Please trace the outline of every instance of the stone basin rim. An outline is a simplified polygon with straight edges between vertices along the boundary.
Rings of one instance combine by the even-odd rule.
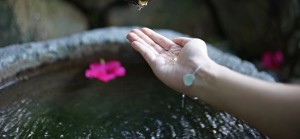
[[[84,32],[61,38],[43,41],[20,44],[16,44],[7,46],[0,49],[0,83],[6,82],[8,79],[15,78],[17,74],[23,71],[41,66],[41,65],[48,64],[61,60],[82,58],[91,54],[105,50],[116,52],[126,49],[130,53],[138,54],[131,48],[126,36],[131,29],[141,27],[109,27],[105,28],[101,28]],[[274,82],[275,81],[273,77],[267,73],[258,71],[256,67],[251,63],[247,61],[244,61],[237,57],[231,54],[225,53],[214,47],[208,44],[208,52],[210,57],[216,62],[238,72],[268,81]],[[175,37],[182,36],[190,36],[172,30],[164,29],[154,29],[159,33],[171,39]]]

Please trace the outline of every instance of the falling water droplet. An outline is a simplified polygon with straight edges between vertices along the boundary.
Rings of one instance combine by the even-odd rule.
[[[185,96],[187,95],[183,94],[182,96],[182,100],[181,105],[182,103],[182,108],[186,107],[185,106]]]
[[[124,0],[126,1],[130,4],[136,5],[137,6],[139,11],[144,7],[147,6],[147,5],[150,0]]]
[[[138,11],[142,11],[140,10],[144,7],[141,6],[138,6]]]
[[[137,7],[138,7],[138,11],[142,11],[140,10],[145,7],[146,5],[147,7],[147,5],[149,1],[150,0],[138,0]]]
[[[141,11],[142,9],[143,8],[147,5],[142,6],[144,5],[137,5],[138,9],[138,11]]]

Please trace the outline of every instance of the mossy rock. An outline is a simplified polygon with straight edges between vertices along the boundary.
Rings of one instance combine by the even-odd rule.
[[[0,47],[10,44],[25,42],[43,40],[61,37],[86,30],[88,25],[85,18],[79,11],[69,4],[63,1],[59,0],[5,0],[0,2],[1,4],[0,8],[1,14],[1,24],[0,31],[9,35],[0,35]]]

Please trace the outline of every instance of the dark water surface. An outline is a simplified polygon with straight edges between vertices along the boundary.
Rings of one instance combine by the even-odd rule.
[[[181,107],[182,98],[180,94],[168,88],[155,78],[147,66],[143,65],[137,65],[133,66],[127,66],[128,73],[125,77],[116,79],[106,84],[95,80],[91,80],[83,78],[84,72],[80,67],[51,69],[27,80],[18,83],[1,90],[0,97],[0,138],[31,138],[36,139],[40,138],[51,139],[55,138],[84,139],[106,138],[127,139],[135,138],[139,139],[182,138],[192,139],[197,138],[264,138],[257,131],[241,121],[237,120],[228,114],[213,108],[203,103],[186,98],[184,108]]]

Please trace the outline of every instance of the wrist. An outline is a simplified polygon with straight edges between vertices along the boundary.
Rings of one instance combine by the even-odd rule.
[[[190,86],[187,86],[185,83],[186,88],[186,92],[189,96],[194,98],[195,97],[202,99],[204,98],[207,93],[212,92],[213,88],[216,83],[217,78],[220,74],[221,69],[222,71],[223,66],[220,65],[211,60],[207,60],[204,64],[204,62],[195,62],[195,66],[193,66],[194,70],[192,73],[187,73],[194,75],[195,78]]]

